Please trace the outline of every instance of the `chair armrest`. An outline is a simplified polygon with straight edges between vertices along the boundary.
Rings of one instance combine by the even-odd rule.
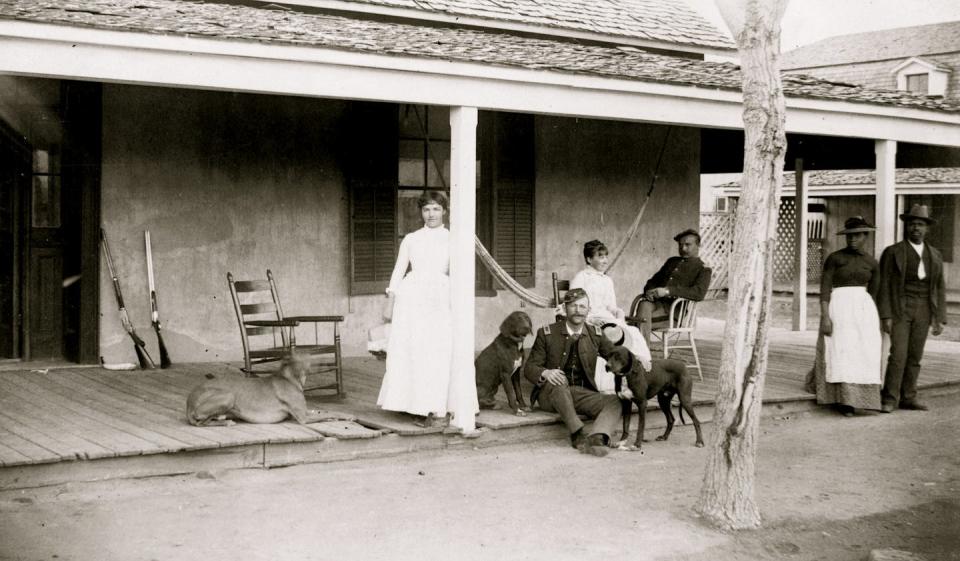
[[[307,315],[303,316],[289,316],[285,319],[301,322],[340,322],[344,321],[344,317],[340,315]]]
[[[283,320],[256,320],[244,321],[244,325],[248,326],[263,327],[295,327],[299,325],[299,321],[293,318],[286,318]]]
[[[641,323],[642,318],[639,316],[625,316],[624,319],[625,323],[629,325],[637,324]]]

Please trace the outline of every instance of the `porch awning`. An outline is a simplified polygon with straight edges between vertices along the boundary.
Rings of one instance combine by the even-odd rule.
[[[386,101],[474,106],[487,109],[670,123],[708,127],[741,128],[740,75],[737,65],[648,53],[634,47],[604,47],[483,30],[389,22],[289,10],[169,0],[90,0],[67,2],[52,0],[0,0],[0,72],[93,80]],[[960,102],[896,91],[876,90],[799,75],[784,76],[784,90],[788,98],[788,131],[960,146]]]
[[[808,183],[811,196],[832,196],[873,195],[876,191],[876,170],[866,169],[851,169],[847,170],[817,170],[808,172]],[[922,193],[960,194],[960,167],[938,167],[936,168],[897,168],[895,174],[896,194]],[[713,186],[716,193],[728,197],[740,197],[741,183],[736,181]],[[796,173],[783,173],[783,188],[782,197],[793,196],[796,184]]]

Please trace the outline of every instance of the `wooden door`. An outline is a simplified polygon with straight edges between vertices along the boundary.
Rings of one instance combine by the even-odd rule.
[[[64,244],[61,219],[62,195],[59,167],[59,155],[51,151],[36,150],[33,156],[33,173],[27,208],[28,250],[26,300],[27,312],[25,359],[59,358],[63,357],[63,262]]]

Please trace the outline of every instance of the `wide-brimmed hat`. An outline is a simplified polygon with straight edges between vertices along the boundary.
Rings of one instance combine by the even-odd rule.
[[[876,230],[876,228],[868,223],[862,216],[854,216],[847,219],[844,224],[844,228],[836,233],[840,235],[865,232],[871,232]]]
[[[626,338],[626,331],[614,323],[606,323],[602,325],[601,329],[604,336],[606,338],[615,345],[623,345]]]
[[[914,204],[908,213],[900,214],[900,219],[906,221],[917,219],[923,220],[929,224],[934,224],[937,222],[930,217],[928,205]]]

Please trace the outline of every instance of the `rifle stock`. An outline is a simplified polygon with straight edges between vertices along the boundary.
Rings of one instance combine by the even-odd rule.
[[[162,327],[159,321],[156,300],[156,292],[152,290],[151,295],[152,317],[152,325],[157,337],[161,368],[169,368],[172,364],[172,363],[161,332]]]
[[[146,350],[144,341],[138,336],[129,318],[125,305],[117,274],[116,273],[111,253],[106,236],[105,231],[101,228],[100,234],[102,247],[104,252],[109,273],[112,280],[120,314],[121,324],[133,341],[138,360],[142,369],[152,369],[156,367],[149,354]]]

